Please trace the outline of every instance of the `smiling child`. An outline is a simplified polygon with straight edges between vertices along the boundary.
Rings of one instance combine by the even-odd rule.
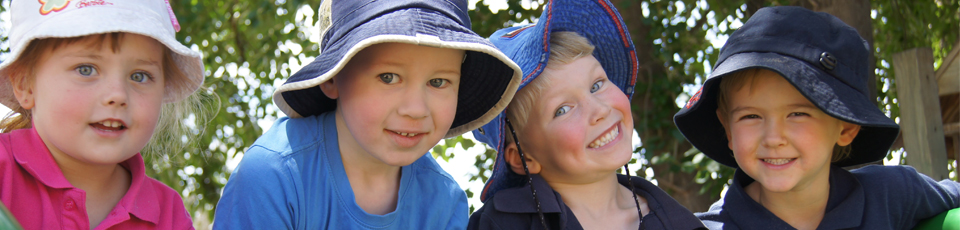
[[[712,205],[708,212],[697,214],[710,229],[910,229],[919,221],[960,206],[960,184],[947,180],[937,182],[908,166],[869,166],[849,171],[842,168],[882,160],[898,134],[899,126],[879,110],[868,95],[868,60],[871,50],[855,30],[829,14],[813,12],[799,7],[770,7],[761,9],[733,34],[724,46],[712,73],[696,96],[675,116],[676,125],[694,146],[716,161],[737,169],[733,182],[723,199]]]

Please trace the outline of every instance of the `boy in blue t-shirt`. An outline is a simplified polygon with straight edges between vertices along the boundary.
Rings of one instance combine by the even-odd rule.
[[[692,144],[714,160],[737,169],[733,182],[723,199],[714,204],[708,212],[696,214],[711,229],[910,229],[919,221],[960,206],[960,184],[947,180],[938,182],[907,166],[869,166],[849,171],[840,168],[878,161],[884,157],[898,134],[899,126],[880,111],[869,96],[867,79],[870,48],[855,30],[829,14],[814,12],[798,7],[771,7],[760,10],[732,35],[722,49],[713,71],[701,89],[674,118],[678,128]]]
[[[274,93],[274,101],[289,118],[281,118],[251,146],[226,186],[216,212],[214,229],[464,229],[468,212],[465,194],[451,177],[441,169],[428,152],[440,139],[455,136],[478,127],[494,118],[510,101],[519,84],[520,69],[489,42],[470,31],[466,0],[448,1],[338,1],[321,6],[321,17],[330,8],[331,27],[323,33],[320,56],[295,74]]]

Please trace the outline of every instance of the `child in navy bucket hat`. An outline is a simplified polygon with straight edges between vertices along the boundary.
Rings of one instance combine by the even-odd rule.
[[[397,1],[351,0],[320,3],[321,18],[329,13],[331,25],[323,34],[318,57],[287,80],[274,94],[275,104],[290,117],[281,118],[249,148],[225,188],[215,215],[214,229],[464,229],[468,212],[465,193],[451,176],[443,171],[428,152],[443,138],[457,136],[490,121],[506,107],[518,87],[521,73],[520,68],[488,41],[470,31],[466,0],[409,0]]]
[[[722,49],[713,71],[700,90],[675,116],[676,125],[690,142],[709,157],[723,164],[737,169],[733,181],[723,199],[713,204],[708,212],[696,214],[711,229],[910,229],[919,221],[960,206],[960,184],[946,180],[938,182],[907,166],[869,166],[849,171],[842,168],[878,161],[884,157],[898,134],[899,126],[880,111],[869,96],[867,84],[869,47],[856,31],[831,15],[801,8],[784,6],[761,9],[730,37]]]
[[[689,211],[656,186],[642,178],[619,175],[616,171],[632,160],[631,132],[633,125],[629,99],[632,94],[638,67],[634,46],[620,15],[608,0],[555,0],[547,2],[537,24],[502,29],[491,35],[490,40],[521,66],[524,77],[517,95],[505,111],[490,123],[473,132],[477,139],[498,151],[494,169],[481,194],[484,206],[472,214],[468,229],[617,229],[641,227],[647,229],[690,229],[703,228],[701,222]]]

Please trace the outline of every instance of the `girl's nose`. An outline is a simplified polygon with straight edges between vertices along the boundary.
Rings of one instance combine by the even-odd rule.
[[[106,77],[105,80],[103,90],[104,95],[102,103],[106,106],[118,106],[125,107],[127,104],[128,94],[126,85],[126,79],[122,77]]]

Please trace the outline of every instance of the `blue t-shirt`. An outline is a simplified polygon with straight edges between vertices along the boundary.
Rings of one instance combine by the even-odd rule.
[[[452,177],[440,168],[430,154],[426,154],[410,165],[402,167],[396,211],[383,215],[368,214],[357,205],[340,156],[334,114],[329,112],[321,115],[295,119],[281,118],[248,149],[239,165],[226,184],[215,214],[214,229],[465,229],[467,222],[468,207],[465,194]]]
[[[947,180],[938,182],[908,166],[870,166],[849,171],[832,165],[830,173],[830,191],[825,214],[817,229],[867,229],[871,230],[894,229],[909,229],[914,227],[918,222],[954,208],[960,207],[960,183]],[[713,204],[708,212],[696,214],[709,229],[722,229],[726,230],[737,229],[795,229],[748,196],[743,187],[755,181],[738,168],[732,183],[723,199]]]

